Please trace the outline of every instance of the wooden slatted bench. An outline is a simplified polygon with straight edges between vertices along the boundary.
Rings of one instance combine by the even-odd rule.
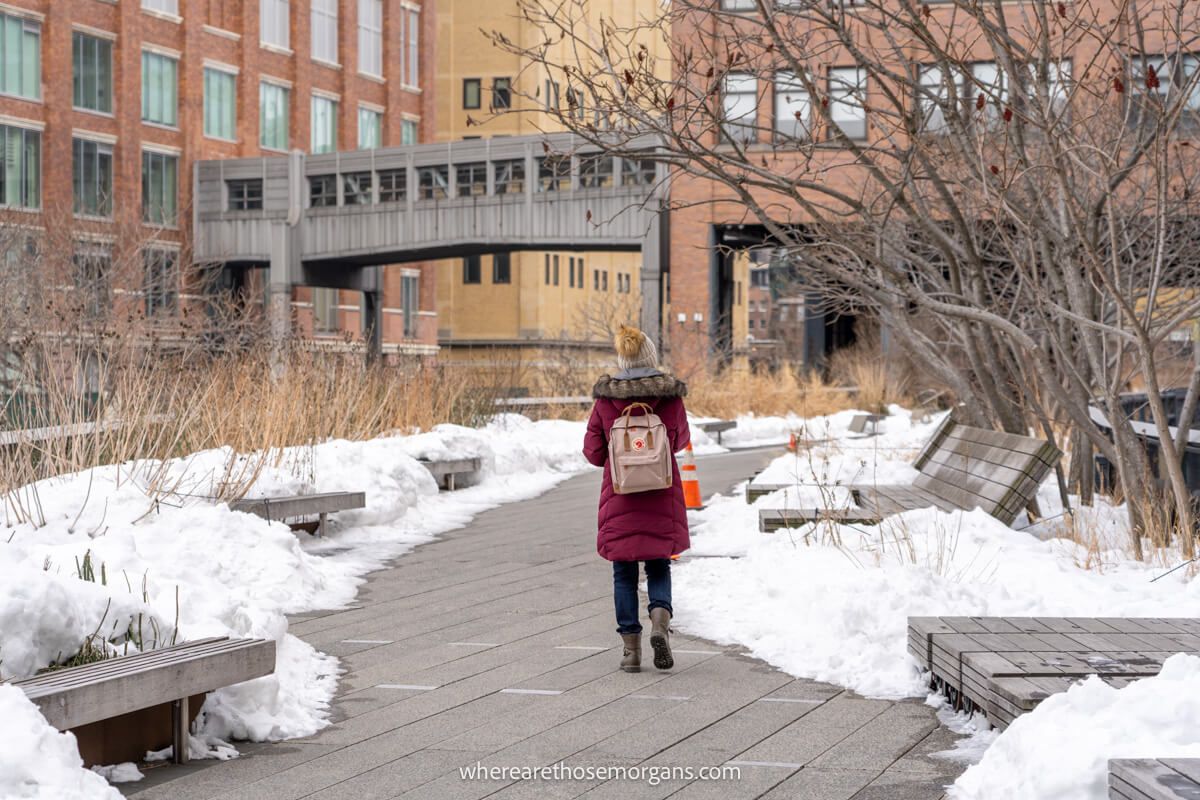
[[[932,506],[944,511],[982,509],[1009,526],[1035,496],[1042,481],[1062,456],[1059,449],[1045,440],[965,426],[947,415],[915,459],[914,466],[920,473],[911,485],[880,485],[864,484],[847,486],[857,507],[852,509],[773,509],[760,511],[760,531],[800,526],[821,520],[870,523],[904,511]]]
[[[746,495],[746,502],[752,503],[765,496],[774,492],[785,489],[796,484],[778,483],[756,483],[752,480],[747,484]]]
[[[996,727],[1004,728],[1050,695],[1065,690],[1082,678],[1095,674],[1110,685],[1123,686],[1136,679],[1157,675],[1166,659],[1178,652],[1200,653],[1200,619],[1007,617],[908,617],[907,650],[930,675],[932,685],[948,696],[957,709],[982,710]]]
[[[699,427],[705,432],[709,434],[715,433],[717,438],[717,444],[721,443],[722,432],[737,428],[737,420],[718,420],[708,422],[700,423]]]
[[[878,423],[885,419],[887,415],[875,414],[857,414],[852,418],[848,428],[849,432],[871,436],[879,434]]]
[[[1200,796],[1200,758],[1163,759],[1109,759],[1108,764],[1108,796],[1110,800],[1197,800]]]
[[[450,491],[455,490],[458,477],[470,478],[476,475],[481,467],[481,459],[477,457],[456,459],[430,460],[421,459],[420,463],[426,467],[438,483],[440,488]]]
[[[137,732],[142,736],[157,737],[158,746],[141,746],[136,756],[169,743],[174,747],[173,758],[178,764],[188,761],[189,698],[273,673],[275,669],[275,641],[221,637],[203,639],[174,646],[49,672],[14,682],[39,709],[48,722],[59,730],[75,729],[170,703],[170,731]]]
[[[303,517],[318,516],[318,521],[314,527],[311,523],[297,522],[287,523],[295,530],[304,529],[321,536],[325,534],[328,514],[340,511],[365,507],[365,492],[330,492],[314,494],[238,500],[230,504],[231,510],[254,514],[270,521],[285,521]]]

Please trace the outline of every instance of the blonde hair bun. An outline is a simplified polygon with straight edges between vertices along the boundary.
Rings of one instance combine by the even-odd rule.
[[[622,324],[617,331],[615,338],[615,348],[618,355],[627,359],[636,359],[642,348],[644,337],[643,333],[637,328]]]

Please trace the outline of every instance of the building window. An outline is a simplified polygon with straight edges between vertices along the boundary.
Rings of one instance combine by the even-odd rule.
[[[413,120],[401,120],[401,145],[414,145],[418,143],[418,123]]]
[[[0,58],[0,93],[31,99],[39,99],[41,86],[40,73],[40,23],[13,15],[0,13],[0,41],[3,52]]]
[[[165,226],[175,226],[177,222],[177,179],[178,157],[150,151],[143,151],[142,193],[143,221]]]
[[[493,254],[493,269],[492,282],[495,284],[511,284],[511,253],[505,252]]]
[[[409,339],[417,337],[417,323],[419,308],[419,274],[403,273],[401,280],[401,305],[403,313],[403,337]]]
[[[810,99],[808,93],[800,79],[793,72],[781,72],[775,73],[774,92],[775,114],[775,131],[777,135],[790,139],[805,140],[809,138],[810,110]]]
[[[374,149],[382,146],[382,138],[383,116],[382,112],[364,107],[360,107],[358,111],[358,149]]]
[[[560,282],[559,261],[559,255],[555,254],[553,257],[553,285],[558,286]]]
[[[235,179],[226,182],[228,197],[228,210],[235,211],[259,210],[263,208],[263,179]]]
[[[577,260],[578,275],[577,276],[577,287],[581,289],[585,288],[585,266],[583,257],[579,257]]]
[[[336,332],[339,327],[339,290],[325,287],[313,287],[312,291],[313,321],[314,331],[325,333]]]
[[[343,186],[343,205],[367,205],[372,203],[373,180],[371,171],[342,174]]]
[[[947,127],[945,112],[951,98],[950,91],[946,83],[947,77],[941,66],[934,65],[921,68],[919,75],[917,105],[920,112],[920,122],[921,130],[931,133],[943,132]]]
[[[146,317],[174,312],[177,306],[178,280],[178,251],[150,247],[144,251],[144,262],[145,274],[144,289]]]
[[[311,153],[316,154],[334,152],[337,148],[338,102],[330,98],[314,95],[312,99],[311,110]]]
[[[1003,110],[1009,103],[1007,80],[1006,74],[1001,70],[996,62],[975,62],[971,67],[969,94],[973,99],[983,95],[985,103],[985,121],[990,124],[998,121],[1001,117]]]
[[[544,259],[544,281],[545,285],[550,285],[551,281],[551,258],[550,254],[545,254]]]
[[[72,259],[75,286],[81,297],[84,315],[93,318],[103,315],[110,306],[111,296],[110,278],[111,274],[111,253],[107,248],[88,244],[80,244],[74,253]]]
[[[511,107],[511,82],[509,78],[493,78],[492,89],[492,109],[507,109]]]
[[[91,216],[110,217],[112,213],[112,180],[113,174],[112,149],[110,145],[83,139],[73,139],[73,177],[74,213]]]
[[[520,194],[524,191],[525,173],[525,162],[522,160],[494,161],[494,193],[498,195],[503,194]]]
[[[337,205],[337,176],[333,174],[309,176],[310,192],[310,208],[331,207]]]
[[[569,288],[574,288],[576,284],[575,277],[575,258],[570,256],[568,260],[569,276]]]
[[[866,138],[866,116],[865,73],[861,67],[847,67],[843,68],[831,68],[828,75],[829,97],[829,112],[832,122],[850,139],[860,140]]]
[[[178,0],[142,0],[142,8],[145,9],[175,16],[178,16]]]
[[[560,84],[547,77],[544,82],[544,106],[547,111],[556,110],[559,108],[560,100]]]
[[[756,124],[757,102],[756,78],[752,73],[730,73],[725,76],[722,97],[723,122],[721,128],[725,142],[750,143],[757,139]]]
[[[609,273],[607,270],[602,273],[601,291],[607,292],[609,288]]]
[[[462,100],[464,109],[479,109],[481,106],[481,80],[477,78],[467,78],[463,80],[463,95]]]
[[[406,31],[407,64],[403,82],[409,86],[415,87],[419,86],[419,70],[420,52],[419,48],[420,34],[420,11],[413,9],[408,9]]]
[[[487,164],[483,162],[456,165],[456,194],[460,197],[486,194],[487,184],[486,174]]]
[[[652,185],[655,181],[656,172],[655,167],[655,162],[649,159],[623,158],[621,164],[622,186]]]
[[[73,103],[74,107],[108,114],[112,112],[112,40],[91,36],[75,31],[73,35]]]
[[[418,167],[418,199],[443,199],[448,197],[449,176],[447,166]]]
[[[40,180],[41,132],[0,124],[0,144],[3,148],[3,168],[0,172],[0,204],[6,207],[36,209],[40,207]]]
[[[233,141],[236,137],[236,76],[229,72],[210,67],[204,67],[204,95],[203,99],[204,131],[205,136]]]
[[[537,188],[538,192],[550,192],[570,189],[570,173],[571,165],[569,156],[565,155],[544,156],[538,159],[538,181]]]
[[[600,287],[600,270],[593,270],[593,291],[599,291]]]
[[[260,0],[260,43],[286,49],[290,47],[290,23],[289,0]]]
[[[580,186],[586,188],[607,188],[613,186],[614,181],[612,157],[604,155],[581,157],[580,164]]]
[[[378,173],[379,181],[379,203],[401,202],[406,199],[407,170],[403,169],[381,171]]]
[[[338,0],[312,0],[311,15],[311,38],[312,58],[333,64],[338,64]]]
[[[289,143],[289,110],[290,90],[282,86],[263,81],[260,85],[260,145],[265,148],[287,151]]]
[[[358,0],[358,68],[360,73],[378,77],[383,76],[383,0]]]
[[[481,258],[478,254],[464,257],[462,265],[462,282],[465,284],[481,284]]]
[[[178,110],[177,79],[178,63],[175,58],[148,51],[142,51],[142,121],[171,126],[177,125]]]

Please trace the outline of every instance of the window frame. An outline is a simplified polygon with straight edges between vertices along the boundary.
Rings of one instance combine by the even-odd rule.
[[[202,123],[203,135],[208,138],[229,142],[237,142],[237,83],[238,73],[234,70],[211,64],[205,64],[202,71],[203,96],[202,101]],[[210,117],[216,117],[217,113],[210,113],[210,105],[213,101],[210,91],[210,74],[215,77],[220,77],[221,81],[228,80],[229,94],[228,113],[219,116],[229,118],[220,120],[228,123],[230,135],[225,136],[210,129]]]
[[[141,81],[142,101],[141,122],[178,130],[179,120],[179,73],[180,59],[176,56],[168,55],[159,51],[143,48],[141,52]],[[156,70],[158,76],[151,76]],[[169,83],[167,76],[170,72]]]
[[[374,204],[374,172],[367,170],[356,171],[340,173],[342,196],[342,206],[361,206]],[[365,179],[365,186],[362,184]]]
[[[537,182],[535,186],[535,193],[549,193],[561,191],[569,191],[571,187],[571,160],[569,155],[549,155],[536,158],[537,172]],[[565,164],[565,171],[560,168]]]
[[[524,159],[510,159],[491,162],[493,171],[493,191],[495,195],[523,194],[526,186],[525,165]]]
[[[339,109],[340,101],[322,94],[314,93],[311,98],[310,113],[310,154],[321,154],[337,152],[338,148]],[[318,127],[318,119],[322,116],[327,116],[321,127]],[[320,133],[328,137],[328,142],[318,138]],[[325,112],[319,113],[318,108],[324,108]]]
[[[449,198],[450,194],[449,171],[448,164],[416,167],[417,177],[416,200],[440,200]]]
[[[408,171],[406,167],[394,169],[382,170],[377,171],[377,181],[379,186],[377,203],[390,203],[405,202],[407,198],[407,175]]]
[[[73,212],[75,216],[96,219],[113,219],[113,183],[115,175],[114,146],[110,143],[77,136],[72,138],[73,168]],[[87,176],[83,174],[87,152],[90,147],[94,152],[92,156],[94,165],[95,208],[90,207],[85,196]],[[107,162],[107,194],[102,193],[105,188],[101,166],[102,162]]]
[[[19,53],[10,65],[16,67],[18,73],[13,80],[8,73],[9,59],[0,59],[0,95],[25,100],[42,102],[42,52],[43,48],[42,21],[5,10],[0,12],[0,31],[5,31],[9,25],[20,26],[18,39],[20,43]],[[33,47],[35,52],[30,54],[25,51],[29,47]],[[9,83],[16,83],[16,88],[10,88]]]
[[[462,274],[461,276],[463,285],[482,285],[482,279],[481,256],[477,254],[463,257],[462,262]]]
[[[16,145],[16,152],[20,153],[20,163],[17,167],[16,186],[17,203],[11,203],[7,201],[9,178],[7,163],[0,165],[0,208],[30,211],[40,211],[42,207],[42,195],[43,173],[42,157],[43,131],[10,124],[0,124],[0,148],[8,152],[8,137],[16,134],[20,136],[20,140]],[[31,169],[29,149],[32,143],[34,152],[33,158],[36,162]],[[33,201],[29,202],[32,195]]]
[[[338,0],[311,0],[310,15],[310,55],[314,61],[340,67],[339,36],[340,17]],[[330,44],[332,44],[332,57],[327,56]],[[322,25],[318,25],[318,20],[322,20]],[[319,31],[323,36],[318,36]],[[321,42],[320,48],[317,42]]]
[[[226,201],[226,210],[230,212],[261,211],[263,207],[264,193],[264,182],[262,178],[231,178],[225,180]]]
[[[493,253],[492,260],[492,283],[498,285],[508,285],[512,283],[511,264],[511,252],[505,251]]]
[[[166,228],[177,228],[179,224],[179,154],[167,153],[149,149],[142,149],[142,222]],[[159,178],[159,197],[156,205],[152,196],[154,192],[153,177],[156,166],[162,173]],[[167,173],[172,172],[171,180],[172,186],[167,186]],[[153,213],[157,207],[159,214]]]
[[[491,110],[503,109],[506,110],[512,108],[512,89],[511,78],[507,77],[497,77],[492,79],[492,89]],[[501,97],[505,98],[502,103],[496,101]]]
[[[147,318],[163,315],[172,315],[178,311],[181,273],[180,253],[178,249],[156,246],[143,248],[143,291],[145,314]],[[154,274],[153,266],[165,266],[158,275]]]
[[[790,70],[776,70],[772,77],[773,97],[773,135],[775,140],[807,142],[812,140],[813,126],[813,109],[812,98],[798,75]],[[802,100],[791,99],[790,93],[797,96],[802,96]],[[791,128],[790,132],[783,127],[785,121]],[[802,117],[797,117],[795,112],[802,109]],[[791,113],[781,115],[785,110]],[[803,131],[802,136],[796,131]]]
[[[358,0],[357,8],[358,12],[357,38],[358,46],[357,70],[359,74],[379,79],[383,78],[385,64],[383,38],[385,10],[383,0]],[[371,59],[373,63],[366,63],[367,58]]]
[[[462,84],[462,106],[464,110],[477,110],[481,108],[482,79],[478,78],[464,78]],[[470,89],[473,85],[474,89],[474,100],[473,105],[470,99],[471,96]]]
[[[339,203],[339,177],[337,173],[323,173],[308,176],[308,209],[337,207]]]
[[[113,94],[113,39],[106,37],[98,36],[79,30],[72,30],[72,109],[112,117],[114,101]],[[94,47],[93,61],[96,74],[94,80],[95,88],[96,108],[81,101],[85,92],[82,67],[84,58],[83,47],[87,43],[92,43]],[[100,73],[98,69],[101,49],[107,49],[107,108],[101,108]]]
[[[290,0],[259,0],[259,14],[260,46],[291,52],[290,37]],[[283,40],[279,41],[267,37],[272,34],[278,34]],[[269,5],[272,14],[265,13]],[[266,24],[269,18],[272,24]]]
[[[291,88],[270,80],[260,80],[259,85],[259,144],[261,148],[281,152],[287,152],[290,145],[290,138]],[[275,122],[280,128],[274,132],[282,134],[282,145],[267,141],[268,127],[266,118],[269,107],[280,105],[279,100],[282,100],[282,119]],[[268,104],[268,93],[274,96],[274,101]],[[275,108],[273,112],[278,113],[281,109]]]
[[[455,197],[461,197],[482,196],[487,194],[487,162],[466,162],[454,164],[455,178]]]
[[[738,144],[742,146],[757,144],[759,137],[757,118],[758,112],[758,83],[756,74],[748,72],[728,72],[723,76],[721,84],[721,99],[720,138],[722,144]],[[749,98],[751,106],[748,110],[739,107],[744,104],[735,100],[731,105],[729,98]],[[733,131],[743,131],[742,136],[735,136]],[[739,87],[735,90],[731,89],[731,83]],[[738,116],[730,116],[736,112]]]
[[[357,148],[361,150],[366,149],[376,149],[383,146],[384,113],[380,110],[359,104],[358,111],[358,129]],[[374,132],[370,138],[374,140],[374,144],[364,143],[364,130],[370,130]],[[368,126],[364,129],[364,117],[368,118]]]
[[[402,337],[408,339],[416,338],[418,332],[417,321],[420,314],[419,306],[420,298],[420,273],[413,271],[404,271],[401,277],[401,309],[403,318],[402,325]]]
[[[867,77],[861,65],[829,67],[826,76],[826,84],[830,125],[825,139],[836,142],[837,136],[833,129],[835,127],[842,131],[845,136],[852,141],[863,141],[867,139],[868,128]],[[862,135],[852,135],[834,118],[835,108],[856,108],[861,112],[853,121],[862,123]],[[836,77],[851,71],[855,72],[855,80],[853,84],[845,82],[841,77]],[[844,99],[836,99],[843,95],[852,101],[856,92],[861,94],[861,102],[856,105]],[[835,79],[838,83],[835,95]]]

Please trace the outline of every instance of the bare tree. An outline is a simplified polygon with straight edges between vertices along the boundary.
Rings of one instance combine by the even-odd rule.
[[[707,181],[713,219],[757,222],[801,264],[814,288],[874,313],[913,360],[952,389],[976,422],[1023,434],[1032,422],[1047,437],[1065,433],[1073,456],[1071,479],[1086,495],[1093,449],[1115,463],[1129,505],[1137,553],[1145,533],[1182,531],[1185,552],[1192,553],[1192,508],[1181,465],[1186,423],[1172,433],[1159,382],[1165,342],[1200,313],[1197,202],[1199,162],[1188,139],[1200,123],[1197,58],[1200,8],[1187,0],[1032,0],[1018,5],[997,0],[676,0],[637,25],[589,24],[583,0],[520,0],[520,13],[547,33],[533,45],[493,35],[494,44],[523,58],[530,72],[562,77],[574,102],[550,113],[585,142],[621,156],[644,156],[644,136],[658,139],[654,156],[672,167],[672,186]],[[1121,405],[1123,391],[1144,389],[1160,444],[1161,495]],[[645,41],[664,40],[671,53],[670,70],[650,59]],[[1190,377],[1186,410],[1198,404],[1200,369]],[[1171,515],[1167,527],[1148,518],[1161,498]],[[1113,424],[1111,440],[1092,421],[1093,405]]]

